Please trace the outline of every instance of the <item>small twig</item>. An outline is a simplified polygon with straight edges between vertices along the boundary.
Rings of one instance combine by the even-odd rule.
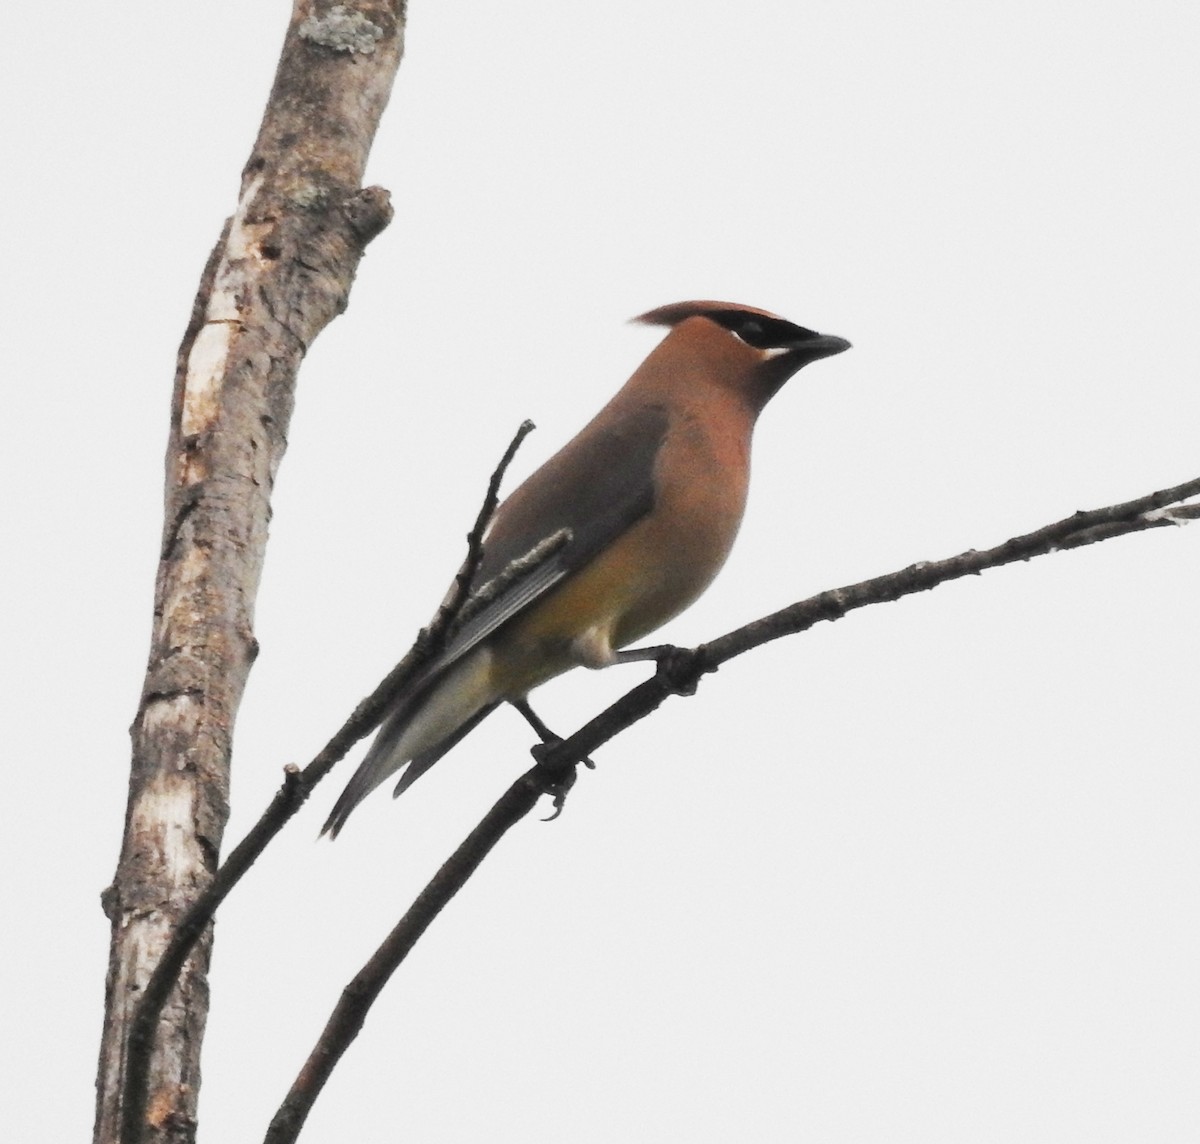
[[[536,427],[532,420],[527,419],[522,422],[492,475],[484,499],[474,525],[467,537],[467,555],[462,566],[456,575],[454,585],[447,599],[440,607],[435,622],[445,625],[438,631],[448,631],[457,621],[461,623],[461,611],[467,604],[467,596],[483,557],[483,538],[499,503],[499,490],[504,476],[522,442]]]
[[[178,922],[159,961],[148,980],[130,1025],[122,1107],[127,1110],[122,1139],[128,1144],[136,1144],[140,1132],[148,1082],[147,1066],[163,1007],[192,950],[214,918],[217,909],[273,839],[304,804],[314,788],[349,750],[377,727],[397,693],[443,644],[460,610],[470,602],[465,590],[457,585],[428,628],[422,629],[412,648],[367,698],[360,702],[341,728],[303,770],[289,763],[282,784],[259,819],[221,864],[210,884]],[[497,507],[499,485],[521,442],[535,426],[527,419],[520,427],[492,475],[482,507],[467,538],[468,554],[458,577],[467,586],[477,570],[482,553],[482,537]]]
[[[1178,524],[1200,516],[1200,506],[1178,503],[1200,494],[1200,478],[1132,501],[1074,515],[984,551],[972,550],[941,561],[917,563],[905,569],[808,598],[691,650],[677,649],[661,658],[655,676],[632,689],[569,738],[537,748],[539,762],[514,783],[443,866],[342,995],[318,1041],[272,1121],[263,1144],[290,1144],[295,1141],[308,1113],[332,1071],[361,1028],[371,1005],[416,941],[510,827],[530,812],[540,794],[553,792],[597,748],[656,709],[671,694],[692,694],[701,677],[729,660],[769,641],[802,631],[867,605],[892,601],[991,568],[1149,528]]]
[[[936,562],[921,562],[902,570],[799,602],[708,643],[698,650],[711,669],[748,650],[781,637],[803,631],[820,621],[837,619],[852,610],[934,588],[944,582],[1016,562],[1154,528],[1173,526],[1192,516],[1198,507],[1180,503],[1200,495],[1200,478],[1123,503],[1080,512],[984,551],[971,551]]]
[[[573,537],[572,529],[561,528],[539,542],[525,554],[511,561],[497,575],[480,586],[461,606],[449,626],[450,635],[456,634],[487,606],[503,594],[516,582],[525,578],[569,544]]]

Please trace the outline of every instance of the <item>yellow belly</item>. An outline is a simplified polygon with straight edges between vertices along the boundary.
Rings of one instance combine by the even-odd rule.
[[[702,593],[722,566],[732,544],[741,513],[730,519],[717,514],[653,514],[639,522],[608,549],[506,627],[491,644],[494,691],[500,696],[517,696],[577,665],[602,666],[615,650],[638,641],[684,610]]]

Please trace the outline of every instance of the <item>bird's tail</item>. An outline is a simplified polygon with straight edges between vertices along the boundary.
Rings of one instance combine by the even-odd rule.
[[[364,758],[329,814],[321,832],[335,839],[350,814],[365,797],[407,764],[411,764],[395,790],[398,795],[435,763],[499,703],[491,688],[490,653],[484,648],[461,661],[433,684],[401,699],[384,722]]]

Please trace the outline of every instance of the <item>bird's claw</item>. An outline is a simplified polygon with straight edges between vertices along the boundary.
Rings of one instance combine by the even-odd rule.
[[[552,822],[560,816],[565,806],[566,797],[576,781],[577,773],[574,767],[568,770],[548,788],[547,792],[553,796],[553,812],[548,816],[542,819],[543,822]]]

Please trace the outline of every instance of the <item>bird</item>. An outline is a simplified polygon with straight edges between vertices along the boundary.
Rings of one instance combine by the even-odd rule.
[[[752,431],[759,413],[786,381],[805,365],[850,349],[848,340],[806,329],[765,310],[726,302],[690,301],[661,306],[632,320],[669,331],[619,391],[582,430],[502,501],[483,537],[482,555],[469,590],[492,582],[502,587],[415,676],[392,702],[365,757],[331,810],[321,832],[335,838],[356,806],[377,787],[404,768],[393,796],[406,790],[500,704],[509,701],[543,732],[526,698],[532,689],[576,666],[598,668],[649,656],[629,647],[686,609],[707,588],[726,560],[742,519],[747,495]],[[502,572],[556,534],[561,545],[525,577],[503,577]]]

